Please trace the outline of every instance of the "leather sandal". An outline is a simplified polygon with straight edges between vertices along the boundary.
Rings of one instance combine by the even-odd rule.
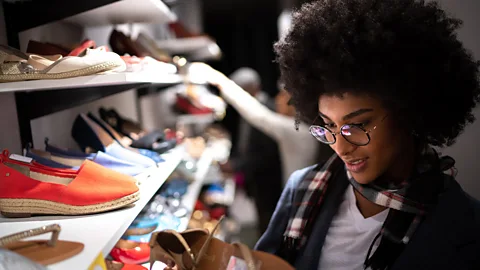
[[[7,249],[43,265],[50,265],[65,260],[74,256],[81,252],[84,248],[84,244],[76,242],[58,240],[61,229],[60,225],[56,224],[51,225],[14,234],[3,237],[0,238],[0,247]],[[52,232],[52,236],[50,240],[19,241],[26,238]]]
[[[239,243],[229,244],[213,237],[214,234],[223,219],[223,217],[208,236],[204,230],[192,230],[182,233],[170,230],[159,232],[153,234],[150,243],[151,250],[150,257],[150,267],[152,267],[155,261],[160,261],[164,263],[169,267],[177,267],[178,270],[184,270],[231,269],[232,265],[242,264],[249,270],[262,270],[266,269],[287,270],[293,270],[294,268],[280,258],[268,253],[257,251],[252,251],[244,245]]]

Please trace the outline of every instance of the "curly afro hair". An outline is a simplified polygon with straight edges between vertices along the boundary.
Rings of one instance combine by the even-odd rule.
[[[312,121],[318,114],[318,100],[321,95],[341,95],[346,92],[373,96],[383,100],[388,109],[419,136],[427,144],[442,147],[451,145],[467,124],[475,120],[472,110],[480,100],[479,79],[479,64],[464,47],[457,37],[456,31],[463,22],[446,14],[437,3],[417,0],[320,0],[304,5],[294,13],[290,30],[286,37],[275,44],[275,50],[286,89],[290,92],[300,118],[306,121]]]

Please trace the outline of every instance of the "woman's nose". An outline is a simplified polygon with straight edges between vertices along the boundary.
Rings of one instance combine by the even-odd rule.
[[[337,134],[336,137],[336,141],[332,146],[331,144],[332,149],[336,152],[338,156],[346,156],[352,153],[358,146],[355,145],[347,141],[341,134]]]

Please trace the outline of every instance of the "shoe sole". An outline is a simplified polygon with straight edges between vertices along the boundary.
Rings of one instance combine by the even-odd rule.
[[[143,235],[149,234],[153,232],[158,226],[153,226],[155,227],[142,228],[138,228],[128,229],[124,234],[124,236],[128,236]]]
[[[0,74],[0,82],[11,82],[33,80],[38,80],[61,79],[92,75],[111,70],[122,66],[117,62],[106,62],[104,63],[76,70],[58,73],[44,73],[22,74]]]
[[[29,217],[33,215],[83,215],[104,212],[117,209],[132,204],[140,199],[140,193],[139,191],[135,193],[109,202],[84,206],[75,206],[46,200],[30,199],[0,199],[0,213],[6,217]]]

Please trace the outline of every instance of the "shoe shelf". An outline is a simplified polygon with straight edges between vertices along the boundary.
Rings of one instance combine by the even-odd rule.
[[[165,159],[165,162],[159,163],[157,168],[151,168],[137,177],[139,184],[141,196],[140,200],[136,202],[134,206],[105,213],[81,216],[43,216],[27,218],[5,218],[0,216],[0,236],[6,235],[47,225],[56,223],[61,225],[62,230],[60,234],[59,239],[79,242],[84,243],[85,247],[81,253],[67,260],[49,266],[48,269],[87,269],[101,251],[104,256],[107,256],[116,243],[121,237],[131,223],[149,201],[178,165],[185,154],[185,148],[181,145],[161,156]],[[43,239],[49,239],[50,235],[43,235],[36,238]]]
[[[162,49],[169,53],[175,54],[182,53],[187,53],[194,52],[201,49],[211,47],[209,46],[213,46],[217,43],[208,36],[200,36],[196,37],[180,38],[175,39],[159,40],[156,41],[157,46]]]
[[[189,214],[181,220],[181,224],[177,230],[179,231],[183,231],[187,229],[189,221],[193,212],[196,202],[200,194],[201,189],[205,182],[206,177],[212,163],[214,155],[213,148],[207,146],[201,156],[197,163],[197,169],[194,176],[194,180],[189,186],[186,193],[182,199],[182,205],[187,208]]]
[[[122,85],[132,85],[133,88],[140,84],[151,84],[161,86],[167,86],[181,83],[183,80],[181,76],[176,74],[161,74],[149,72],[127,72],[125,73],[118,73],[94,75],[77,77],[64,79],[50,80],[38,80],[14,82],[4,83],[0,83],[0,93],[5,92],[12,92],[25,91],[30,92],[46,90],[59,90],[96,87]]]
[[[191,60],[200,61],[213,60],[217,60],[221,58],[222,52],[216,41],[211,38],[207,36],[195,36],[197,37],[192,37],[172,39],[162,40],[157,40],[156,43],[158,47],[173,55],[177,54],[186,56]]]
[[[17,111],[20,128],[20,134],[23,149],[29,143],[33,141],[31,131],[30,121],[37,118],[64,110],[129,90],[136,89],[143,89],[152,86],[158,89],[163,89],[170,86],[182,83],[184,80],[184,76],[176,74],[161,74],[149,71],[142,72],[132,72],[103,74],[55,80],[41,80],[27,81],[4,83],[0,83],[0,93],[5,92],[14,92],[16,96],[16,102],[17,108],[23,108]]]
[[[161,0],[122,0],[91,10],[87,11],[65,19],[65,21],[79,25],[88,27],[92,26],[111,25],[129,23],[157,23],[159,24],[173,22],[177,20],[176,16]]]
[[[3,1],[4,12],[9,36],[13,38],[17,33],[39,26],[61,20],[65,20],[72,23],[83,26],[94,26],[131,23],[139,22],[162,23],[176,21],[178,17],[160,0],[85,0],[81,1],[47,0],[30,0],[28,1]]]

